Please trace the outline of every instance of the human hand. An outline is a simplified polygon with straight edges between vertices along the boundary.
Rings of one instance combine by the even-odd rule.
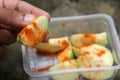
[[[5,47],[3,46],[8,45],[15,42],[16,41],[16,37],[19,31],[32,20],[36,17],[34,16],[40,16],[44,15],[45,16],[49,19],[50,19],[50,15],[46,12],[45,11],[34,6],[24,1],[20,0],[0,0],[0,55],[3,55],[5,52]]]

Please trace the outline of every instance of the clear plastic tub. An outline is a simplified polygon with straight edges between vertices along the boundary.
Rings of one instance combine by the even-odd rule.
[[[39,56],[36,52],[36,49],[24,46],[23,44],[22,47],[22,51],[23,57],[24,69],[27,74],[31,77],[36,79],[37,80],[52,80],[51,77],[52,76],[60,76],[64,78],[62,79],[68,80],[64,77],[76,74],[88,72],[95,74],[97,76],[105,77],[102,75],[102,76],[98,74],[98,75],[97,74],[97,72],[100,72],[106,76],[107,76],[106,74],[113,72],[112,76],[107,79],[108,80],[114,80],[115,76],[116,75],[118,70],[120,67],[120,47],[119,40],[115,27],[114,23],[112,19],[109,15],[103,14],[92,14],[94,15],[76,16],[66,17],[52,18],[50,23],[49,25],[49,29],[50,37],[53,38],[66,36],[70,36],[74,34],[81,33],[92,33],[107,32],[108,36],[109,43],[108,46],[111,51],[114,58],[114,65],[110,67],[104,67],[86,68],[80,68],[74,69],[62,70],[49,72],[47,71],[40,72],[39,69],[39,68],[43,67],[43,68],[47,65],[49,66],[58,63],[55,57],[54,60],[50,57]],[[76,77],[76,80],[91,80],[79,75],[80,76]],[[94,80],[97,80],[95,77]],[[57,79],[55,80],[60,80],[58,79]],[[67,74],[69,75],[66,75]]]

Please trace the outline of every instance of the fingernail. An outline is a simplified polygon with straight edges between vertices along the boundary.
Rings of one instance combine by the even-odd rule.
[[[34,15],[30,14],[25,14],[24,19],[25,22],[28,23],[32,21],[35,17]]]

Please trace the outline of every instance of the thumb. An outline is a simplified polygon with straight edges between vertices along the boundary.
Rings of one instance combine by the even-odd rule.
[[[13,30],[14,29],[20,28],[19,29],[23,28],[23,26],[24,26],[29,23],[29,22],[35,18],[35,16],[31,14],[26,14],[20,13],[16,11],[11,10],[3,8],[0,8],[0,23],[7,25],[12,26]]]

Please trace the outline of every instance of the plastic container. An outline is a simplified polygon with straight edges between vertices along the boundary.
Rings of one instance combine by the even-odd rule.
[[[22,46],[22,51],[23,57],[24,69],[27,74],[31,77],[37,80],[52,80],[50,76],[61,75],[61,77],[67,77],[63,75],[68,74],[80,73],[87,72],[95,72],[96,75],[99,76],[101,75],[97,75],[97,72],[103,72],[104,75],[109,74],[104,72],[110,71],[114,71],[114,72],[111,77],[106,80],[114,80],[115,76],[116,75],[118,70],[120,67],[120,45],[119,40],[115,27],[114,23],[112,19],[109,15],[103,14],[94,14],[92,15],[76,16],[66,17],[52,18],[50,23],[49,25],[49,29],[50,37],[53,38],[67,36],[69,36],[73,34],[82,33],[92,33],[107,32],[108,36],[109,43],[108,46],[113,54],[112,54],[114,58],[114,65],[110,67],[104,67],[86,68],[80,68],[74,69],[64,70],[49,72],[48,71],[40,72],[37,70],[41,67],[45,67],[46,63],[48,65],[52,65],[52,63],[57,64],[57,60],[51,61],[53,60],[49,57],[38,56],[36,53],[36,49],[24,46],[23,44]],[[80,75],[75,79],[78,80],[91,80],[86,78]],[[94,80],[98,80],[96,79],[94,78]]]

